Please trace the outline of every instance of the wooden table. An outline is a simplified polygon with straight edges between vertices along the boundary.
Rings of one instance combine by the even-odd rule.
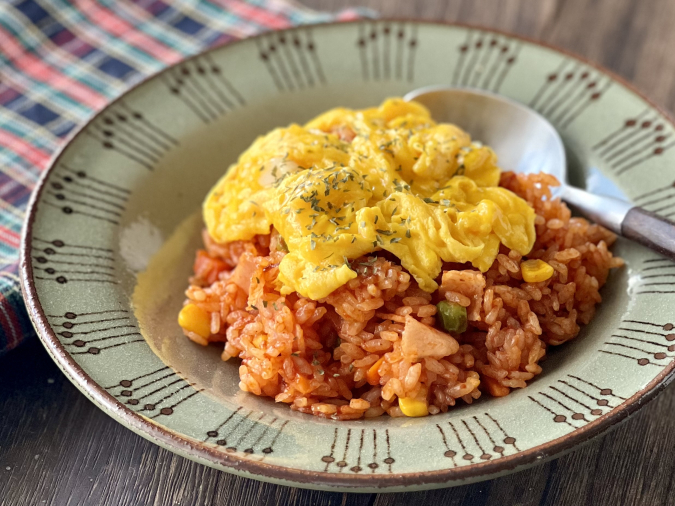
[[[61,373],[35,339],[0,360],[0,506],[83,505],[305,505],[380,506],[409,505],[476,505],[549,504],[638,505],[675,504],[675,458],[675,423],[670,419],[675,410],[675,387],[667,388],[658,398],[615,431],[555,461],[496,480],[451,489],[405,494],[362,495],[316,492],[271,485],[240,478],[197,464],[157,447],[118,424],[89,402]],[[518,33],[552,43],[601,63],[637,85],[658,104],[671,111],[675,109],[675,1],[669,0],[332,0],[304,0],[308,6],[325,10],[357,5],[371,6],[385,16],[418,17],[478,24]]]

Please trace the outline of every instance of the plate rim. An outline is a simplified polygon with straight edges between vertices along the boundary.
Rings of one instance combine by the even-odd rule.
[[[569,433],[532,448],[494,460],[447,469],[376,475],[348,475],[298,469],[256,461],[217,450],[148,420],[120,402],[87,374],[65,349],[50,326],[39,300],[33,277],[32,258],[27,254],[31,249],[32,229],[36,216],[37,204],[49,176],[70,146],[96,119],[137,89],[179,65],[227,47],[263,37],[272,32],[291,32],[309,27],[316,28],[364,23],[412,23],[420,25],[472,29],[509,37],[554,51],[581,62],[601,72],[631,91],[659,113],[675,129],[675,120],[672,115],[647,97],[631,83],[603,66],[564,48],[523,35],[470,23],[399,17],[385,17],[301,24],[278,30],[265,31],[255,35],[219,44],[182,59],[141,79],[93,114],[64,139],[36,184],[28,204],[21,234],[19,272],[22,293],[31,322],[44,346],[53,360],[71,382],[102,411],[137,434],[181,456],[252,478],[280,483],[353,491],[357,489],[423,488],[440,487],[464,480],[478,481],[554,458],[581,445],[612,428],[656,397],[675,377],[675,358],[644,387],[608,413]]]

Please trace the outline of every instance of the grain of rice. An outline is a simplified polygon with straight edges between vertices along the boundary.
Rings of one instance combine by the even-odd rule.
[[[212,312],[210,316],[210,330],[211,334],[218,334],[220,330],[221,326],[221,320],[220,313],[217,309],[216,311]]]
[[[372,339],[362,344],[362,348],[366,351],[371,352],[380,352],[389,351],[392,347],[392,342],[382,339]]]
[[[432,304],[427,304],[429,305],[425,305],[418,307],[417,312],[417,316],[421,318],[432,316],[436,314],[437,310],[436,306]]]
[[[355,360],[353,363],[354,367],[366,367],[375,363],[379,358],[379,356],[375,355],[369,355],[359,360]]]
[[[422,363],[418,363],[413,366],[409,368],[406,374],[404,382],[404,390],[407,392],[411,392],[417,385],[421,375],[422,369]]]
[[[458,304],[464,307],[468,307],[471,303],[470,299],[464,295],[458,292],[448,291],[445,295],[446,300],[452,303]]]
[[[373,418],[378,417],[384,414],[385,410],[381,407],[377,406],[379,407],[372,407],[368,409],[364,412],[364,418]]]
[[[561,228],[564,227],[564,223],[561,219],[553,218],[555,219],[551,219],[546,222],[546,226],[550,229],[556,230]]]
[[[385,340],[392,342],[398,341],[399,337],[399,336],[397,332],[393,331],[381,331],[380,333],[380,337]]]
[[[370,402],[367,401],[363,399],[360,399],[352,398],[349,404],[349,407],[355,410],[366,410],[370,408]]]
[[[375,317],[376,316],[384,320],[391,320],[395,322],[401,323],[405,323],[405,317],[396,314],[376,313]]]
[[[395,312],[395,314],[401,316],[405,317],[406,316],[413,313],[413,308],[409,306],[403,306],[398,308]]]
[[[407,306],[419,306],[428,304],[430,299],[428,299],[424,297],[415,296],[413,297],[405,297],[402,299],[402,303]]]
[[[188,338],[194,342],[203,346],[207,346],[209,342],[207,339],[193,332],[187,331],[186,330],[185,334]]]

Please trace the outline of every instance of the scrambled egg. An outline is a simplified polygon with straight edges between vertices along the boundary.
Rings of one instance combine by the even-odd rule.
[[[434,292],[443,261],[468,263],[485,272],[494,261],[501,243],[525,256],[531,249],[535,240],[534,211],[524,200],[498,185],[500,174],[494,151],[471,140],[469,135],[455,125],[435,123],[426,109],[419,104],[391,98],[379,107],[363,110],[333,109],[302,126],[294,124],[286,128],[279,128],[257,139],[210,192],[203,207],[205,221],[211,237],[218,242],[252,239],[256,234],[269,234],[271,225],[282,235],[289,250],[280,265],[279,283],[282,293],[296,292],[315,300],[322,299],[357,275],[350,265],[350,260],[381,250],[392,252],[425,291]]]

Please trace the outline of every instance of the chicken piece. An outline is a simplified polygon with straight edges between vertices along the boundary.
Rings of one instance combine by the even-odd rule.
[[[459,343],[450,335],[422,323],[408,315],[405,319],[405,327],[402,336],[401,349],[404,357],[411,362],[416,362],[425,357],[440,358],[455,354],[459,349]]]

